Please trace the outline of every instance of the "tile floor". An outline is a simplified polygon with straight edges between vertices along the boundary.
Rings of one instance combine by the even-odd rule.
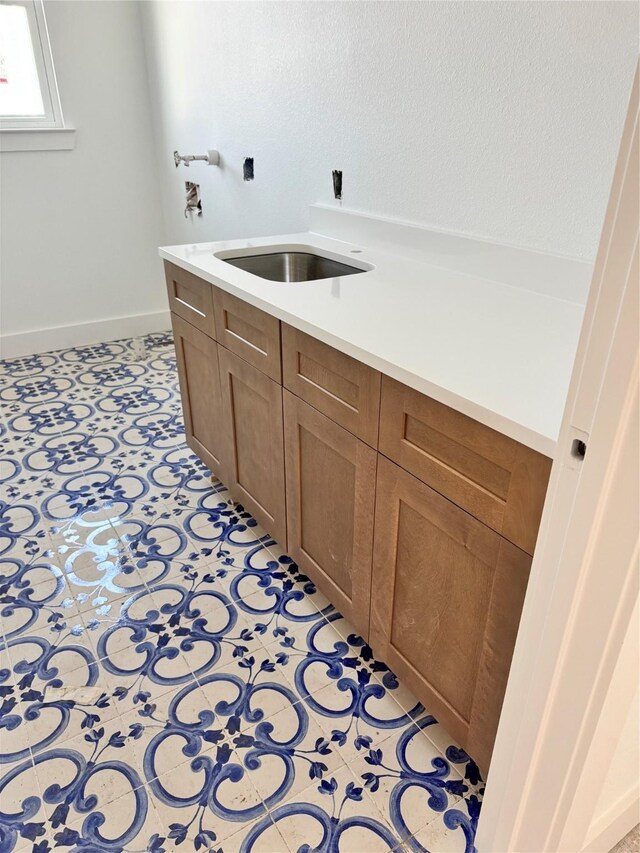
[[[0,362],[0,615],[0,851],[217,851],[334,851],[360,853],[390,850],[471,853],[483,788],[476,766],[403,686],[273,541],[199,462],[185,445],[171,335],[158,335]]]

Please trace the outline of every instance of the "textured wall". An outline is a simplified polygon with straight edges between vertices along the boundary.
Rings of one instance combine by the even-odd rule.
[[[135,2],[59,1],[44,3],[65,120],[77,130],[76,148],[71,151],[38,151],[3,153],[0,158],[1,206],[0,252],[2,334],[10,334],[156,312],[166,308],[166,294],[156,248],[163,235],[140,20]]]
[[[163,2],[141,4],[157,129],[167,241],[182,242],[304,230],[309,202],[331,202],[331,168],[344,170],[343,206],[530,247],[590,258],[595,254],[637,54],[638,6],[627,2],[510,3],[370,2],[272,3],[232,2]],[[218,145],[226,162],[222,171],[200,165],[175,170],[170,156],[173,148],[196,153]],[[183,215],[184,180],[188,177],[202,184],[205,212],[201,221],[187,222]],[[242,158],[255,157],[255,182],[242,184]]]

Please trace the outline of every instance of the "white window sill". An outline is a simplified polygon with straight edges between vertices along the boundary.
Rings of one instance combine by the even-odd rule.
[[[46,151],[63,150],[72,150],[75,146],[76,128],[38,128],[0,129],[0,152]]]

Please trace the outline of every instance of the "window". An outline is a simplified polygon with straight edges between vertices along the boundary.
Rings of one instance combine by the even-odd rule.
[[[48,128],[62,126],[62,119],[44,13],[41,0],[1,0],[0,5],[0,119],[3,128],[24,128],[31,127]]]
[[[64,128],[42,0],[0,0],[0,130],[7,131],[53,130]]]

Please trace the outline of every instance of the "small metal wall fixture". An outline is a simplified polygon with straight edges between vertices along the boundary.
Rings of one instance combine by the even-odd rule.
[[[220,155],[218,151],[213,148],[203,155],[192,155],[194,154],[180,155],[176,149],[173,153],[174,161],[176,168],[180,165],[181,162],[188,167],[192,161],[203,161],[212,166],[220,166]]]

